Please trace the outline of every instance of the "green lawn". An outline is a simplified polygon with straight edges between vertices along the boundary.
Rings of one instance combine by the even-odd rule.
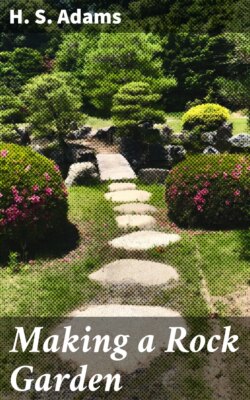
[[[236,113],[232,113],[231,117],[229,121],[233,123],[233,132],[236,136],[236,134],[249,132],[249,127],[247,123],[247,119],[244,115],[240,115]],[[182,124],[181,120],[183,113],[179,112],[180,113],[172,113],[166,114],[166,124],[171,128],[172,128],[175,133],[180,133],[182,129]],[[94,129],[98,129],[113,125],[111,119],[103,119],[92,117],[88,117],[86,124],[90,126]]]
[[[198,232],[182,230],[172,225],[167,216],[164,198],[164,187],[160,185],[142,185],[138,183],[139,187],[152,192],[151,203],[159,209],[156,215],[159,230],[167,232],[178,232],[182,237],[181,241],[165,248],[158,248],[145,252],[126,252],[122,250],[111,250],[107,242],[122,233],[116,226],[113,204],[103,199],[108,185],[98,185],[94,187],[75,187],[70,190],[69,199],[70,208],[69,215],[71,222],[77,226],[80,237],[78,244],[72,251],[57,258],[50,256],[37,258],[35,264],[23,264],[20,273],[12,274],[6,268],[2,268],[0,272],[1,285],[0,302],[0,316],[37,316],[41,317],[62,316],[76,308],[94,300],[100,303],[108,303],[117,298],[124,304],[142,304],[168,307],[179,311],[183,316],[190,317],[208,316],[210,311],[202,295],[201,284],[201,271],[205,278],[211,295],[223,296],[235,291],[238,285],[246,284],[250,271],[249,255],[245,247],[249,239],[244,231],[222,232]],[[126,385],[129,389],[130,398],[140,393],[143,399],[151,400],[150,393],[144,383],[149,382],[156,387],[159,399],[171,398],[178,400],[178,392],[185,389],[185,397],[200,400],[201,392],[204,400],[212,400],[211,392],[204,377],[204,366],[208,363],[207,353],[191,354],[187,357],[178,352],[173,354],[164,355],[154,360],[150,368],[126,378]],[[88,275],[106,263],[123,257],[130,258],[149,259],[170,264],[178,270],[180,277],[178,284],[168,288],[156,289],[119,289],[115,290],[103,287],[90,281]],[[7,319],[2,331],[5,341],[0,343],[1,359],[2,390],[9,387],[8,377],[14,365],[31,365],[35,362],[40,374],[50,371],[52,376],[61,371],[70,372],[70,366],[65,365],[54,355],[38,354],[34,362],[34,355],[27,352],[21,355],[6,355],[6,351],[13,343],[13,338],[8,332],[14,332],[15,320]],[[188,319],[190,334],[208,332],[209,326],[202,318]],[[172,370],[174,364],[178,368],[173,380],[174,384],[166,388],[159,380],[160,375]],[[53,327],[58,321],[54,319],[48,319],[45,326],[44,337],[50,333]],[[29,326],[45,324],[39,320],[22,319],[20,323]],[[56,241],[49,244],[59,250],[65,243]],[[233,361],[231,367],[232,381],[237,380]],[[78,400],[88,397],[88,393],[74,396]],[[107,396],[111,400],[124,398],[111,394]],[[98,394],[96,399],[100,400],[107,397]]]
[[[92,271],[101,267],[104,263],[109,262],[118,258],[127,257],[127,253],[121,250],[111,250],[107,242],[122,232],[116,227],[112,204],[103,200],[103,196],[106,190],[106,185],[92,187],[78,187],[71,189],[69,198],[70,206],[69,216],[71,221],[78,226],[81,238],[78,247],[67,255],[53,259],[52,257],[40,258],[32,265],[23,265],[20,272],[12,275],[6,268],[2,268],[0,272],[1,283],[0,308],[1,315],[20,315],[59,316],[90,300],[96,295],[101,296],[102,288],[88,280],[87,275]],[[180,276],[180,284],[176,287],[157,294],[151,298],[151,304],[168,305],[187,315],[203,315],[207,313],[207,307],[201,295],[200,274],[201,269],[206,279],[211,295],[218,296],[223,296],[232,292],[238,287],[247,283],[250,273],[249,257],[244,256],[244,231],[210,232],[204,232],[200,234],[191,231],[179,230],[183,240],[164,249],[156,249],[140,254],[131,253],[131,257],[139,257],[166,262],[178,269]],[[150,202],[159,208],[158,219],[160,231],[175,231],[168,221],[164,199],[164,187],[160,185],[140,186],[154,193]],[[133,303],[133,296],[127,300]]]

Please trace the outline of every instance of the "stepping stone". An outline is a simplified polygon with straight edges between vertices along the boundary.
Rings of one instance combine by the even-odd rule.
[[[179,241],[182,238],[177,234],[169,234],[161,232],[151,231],[138,231],[140,232],[135,232],[116,238],[108,243],[114,248],[118,248],[128,250],[147,250],[156,247],[165,247],[172,243]]]
[[[130,228],[135,228],[148,229],[153,227],[156,225],[156,221],[154,217],[146,215],[135,215],[127,214],[129,215],[124,215],[116,217],[116,221],[118,225],[119,228],[129,229]]]
[[[141,190],[126,190],[122,191],[118,191],[116,192],[106,193],[105,196],[106,200],[110,200],[114,202],[134,202],[136,201],[141,202],[145,202],[149,200],[151,196],[151,193]]]
[[[127,182],[129,183],[123,182],[125,183],[113,183],[108,186],[110,192],[120,191],[125,190],[135,190],[136,188],[136,184]]]
[[[147,368],[152,360],[161,354],[164,355],[164,351],[168,345],[170,334],[170,327],[186,327],[185,321],[178,312],[167,308],[161,307],[113,304],[105,305],[91,305],[84,310],[79,311],[75,311],[58,326],[52,333],[59,336],[59,342],[58,344],[61,348],[65,334],[65,327],[71,326],[71,335],[77,335],[79,339],[86,335],[90,337],[89,342],[88,351],[83,352],[83,342],[79,340],[76,345],[79,345],[80,350],[76,352],[63,352],[60,349],[57,354],[64,361],[72,362],[77,366],[87,365],[86,375],[88,378],[98,373],[103,375],[109,373],[113,375],[119,370],[119,373],[124,374],[132,373],[139,368]],[[112,359],[111,356],[114,352],[117,345],[114,338],[121,334],[129,336],[127,342],[122,348],[126,351],[126,357],[118,362]],[[154,335],[155,351],[139,353],[138,349],[138,344],[142,338],[147,335]],[[101,350],[98,352],[94,352],[95,342],[93,338],[99,334],[101,338],[106,337],[109,341],[110,352],[105,352]],[[85,331],[86,326],[91,327],[90,331]],[[99,348],[103,349],[103,345]]]
[[[116,180],[133,179],[137,178],[133,170],[127,160],[120,154],[109,154],[101,153],[96,155],[100,176],[101,181]]]
[[[177,272],[173,267],[160,263],[150,261],[133,259],[121,259],[106,265],[102,268],[97,271],[92,273],[89,277],[90,279],[106,284],[139,284],[143,286],[147,286],[162,285],[166,284],[172,280],[178,280],[179,276]]]
[[[130,203],[126,204],[123,204],[115,207],[114,210],[115,211],[121,214],[149,214],[154,213],[158,210],[153,206],[148,204],[138,203]]]

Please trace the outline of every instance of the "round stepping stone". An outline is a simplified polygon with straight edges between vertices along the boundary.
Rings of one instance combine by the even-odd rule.
[[[156,225],[156,221],[154,217],[145,215],[134,215],[128,214],[130,215],[124,215],[116,217],[116,221],[118,225],[118,227],[125,229],[133,228],[137,228],[146,229],[151,228]]]
[[[147,368],[152,360],[160,355],[168,346],[170,335],[170,327],[186,327],[185,321],[178,312],[167,308],[161,307],[112,304],[106,305],[92,305],[84,310],[79,311],[75,311],[56,328],[52,333],[59,336],[59,344],[61,349],[65,334],[65,327],[70,326],[71,334],[79,336],[79,351],[75,352],[59,350],[57,354],[64,361],[74,362],[77,366],[87,365],[86,377],[90,377],[97,373],[104,375],[108,373],[115,374],[118,369],[121,374],[127,374],[132,373],[139,368]],[[126,345],[122,348],[127,351],[126,357],[118,362],[112,359],[111,356],[117,347],[115,339],[120,334],[128,335],[128,339]],[[140,353],[138,350],[138,344],[143,337],[150,334],[154,337],[155,350],[151,352],[144,352]],[[102,338],[105,336],[109,341],[108,346],[111,350],[107,352],[102,350],[104,346],[100,346],[101,351],[95,352],[95,341],[92,339],[97,335]],[[83,350],[83,343],[80,339],[84,335],[89,335],[89,345],[87,346],[87,352]],[[85,330],[86,325],[91,328],[88,334]]]
[[[134,202],[136,201],[141,202],[145,202],[149,200],[151,196],[151,193],[141,190],[122,190],[124,191],[119,191],[115,192],[107,193],[105,195],[106,200],[110,200],[114,202]]]
[[[115,207],[114,210],[115,211],[121,214],[149,214],[154,213],[158,210],[153,206],[148,204],[138,203],[130,203],[126,204],[123,204]]]
[[[134,232],[117,238],[109,242],[110,245],[115,248],[119,248],[127,250],[147,250],[156,247],[165,247],[172,243],[180,240],[182,238],[177,234],[169,234],[161,232],[151,231],[141,231],[137,232]]]
[[[120,191],[125,190],[135,190],[136,188],[136,184],[132,183],[128,183],[124,182],[125,183],[113,183],[108,186],[110,192]]]
[[[94,272],[89,276],[92,280],[100,282],[104,284],[139,284],[143,286],[165,285],[172,280],[178,280],[179,276],[177,272],[173,267],[160,263],[150,261],[133,259],[121,259],[106,265],[102,268],[95,272]]]

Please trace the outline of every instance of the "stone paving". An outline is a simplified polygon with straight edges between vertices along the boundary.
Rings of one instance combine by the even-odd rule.
[[[166,233],[155,230],[157,223],[153,215],[158,210],[151,205],[147,204],[151,196],[149,192],[137,189],[135,184],[126,181],[135,178],[135,174],[124,157],[119,154],[98,154],[97,157],[101,180],[112,180],[108,188],[109,192],[105,194],[106,201],[122,203],[121,205],[114,207],[114,212],[120,213],[116,218],[116,222],[121,229],[138,230],[113,239],[109,243],[111,253],[113,247],[129,251],[138,251],[142,252],[155,247],[165,247],[181,239],[177,234]],[[89,278],[104,285],[109,285],[119,287],[134,286],[136,291],[138,286],[148,290],[152,287],[156,288],[164,285],[175,284],[179,278],[177,271],[171,266],[143,259],[126,258],[113,261],[90,274]],[[121,303],[116,303],[114,290],[114,295],[108,304],[89,305],[79,310],[75,310],[69,317],[155,317],[179,317],[181,326],[185,326],[185,322],[178,312],[164,307],[155,307],[148,305],[136,305],[124,304],[124,297]],[[117,367],[108,363],[105,356],[91,365],[95,369],[97,364],[99,373],[101,367],[110,373]],[[138,369],[138,360],[133,357],[133,351],[127,364],[122,367],[124,373],[130,373]],[[148,363],[157,353],[146,354],[144,360],[140,360],[140,367],[146,367]],[[115,327],[105,324],[101,318],[102,324],[99,328],[104,330],[107,335],[110,330],[113,336]],[[158,326],[158,334],[165,342],[166,336],[161,322]],[[122,319],[124,323],[124,332],[133,325]],[[149,320],[150,328],[157,329],[157,324]],[[77,354],[70,359],[80,365],[81,361],[77,359]],[[141,328],[137,326],[133,329],[138,332]],[[131,318],[131,323],[139,320]],[[122,331],[120,321],[118,330]],[[171,323],[166,318],[166,324]],[[114,182],[118,180],[123,180],[123,182]]]

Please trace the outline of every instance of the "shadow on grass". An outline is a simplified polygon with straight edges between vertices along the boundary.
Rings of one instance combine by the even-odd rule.
[[[241,242],[241,246],[242,246],[240,254],[240,258],[247,261],[250,261],[250,230],[241,230],[239,234]]]
[[[26,246],[21,246],[20,243],[8,242],[1,243],[0,250],[0,265],[5,266],[8,261],[10,252],[16,252],[20,261],[26,261],[29,259],[49,259],[60,258],[66,255],[77,248],[80,240],[80,235],[76,226],[69,221],[61,226],[56,232],[54,231],[48,232],[46,238],[38,240],[35,244],[31,244]]]

